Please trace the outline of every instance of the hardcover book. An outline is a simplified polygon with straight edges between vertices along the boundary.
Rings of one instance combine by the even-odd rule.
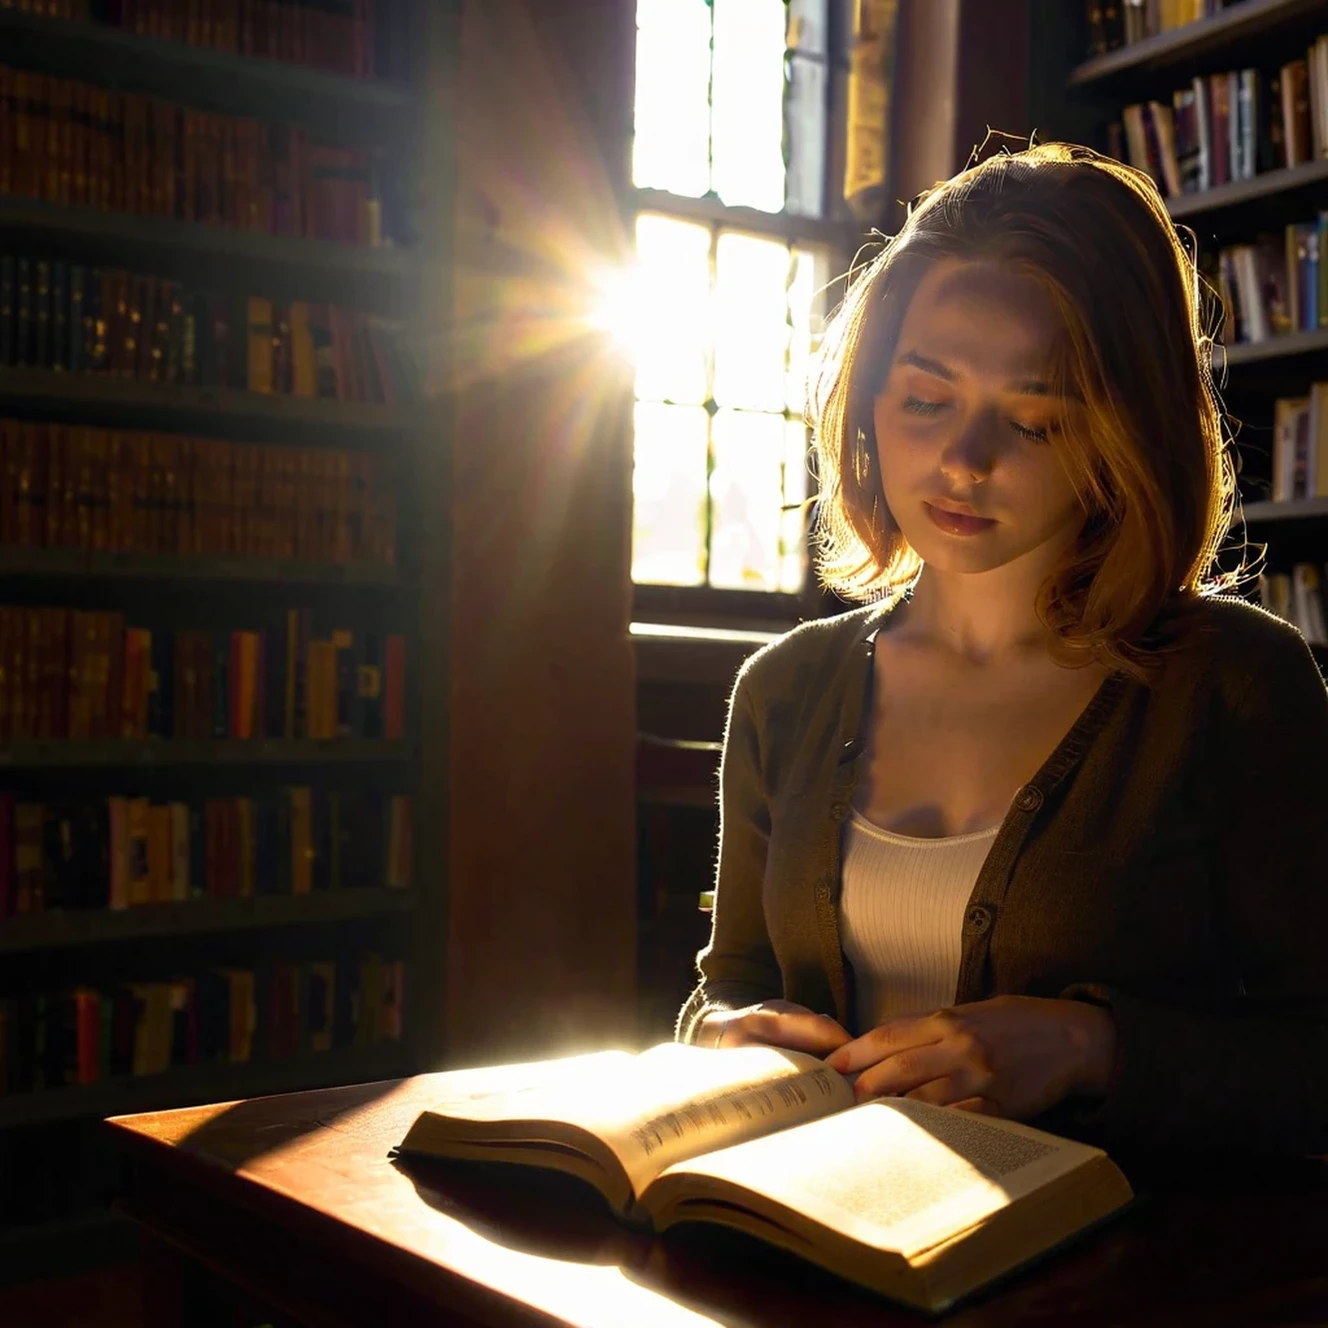
[[[1133,1201],[1132,1188],[1103,1151],[1017,1123],[902,1098],[880,1098],[857,1103],[850,1082],[813,1056],[761,1046],[720,1050],[665,1043],[639,1054],[608,1052],[529,1067],[501,1067],[445,1075],[437,1106],[420,1114],[400,1144],[399,1155],[509,1163],[557,1170],[581,1178],[597,1190],[621,1219],[660,1231],[684,1222],[715,1223],[744,1231],[895,1300],[937,1312],[1114,1214]]]

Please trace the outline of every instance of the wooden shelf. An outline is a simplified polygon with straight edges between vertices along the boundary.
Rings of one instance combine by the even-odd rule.
[[[19,576],[47,581],[123,580],[245,583],[261,585],[278,592],[289,586],[369,587],[379,590],[403,589],[404,584],[395,566],[375,564],[340,564],[261,558],[166,555],[103,552],[79,549],[0,547],[0,576]]]
[[[308,123],[340,140],[351,134],[360,139],[376,139],[399,130],[417,112],[416,100],[407,88],[379,80],[358,80],[259,57],[249,57],[121,31],[92,22],[47,18],[9,9],[0,9],[0,46],[7,64],[91,82],[98,86],[153,95],[208,111]]]
[[[0,413],[16,410],[82,423],[133,424],[218,435],[241,426],[248,438],[255,427],[274,440],[313,443],[338,434],[337,442],[372,442],[395,437],[412,422],[410,409],[360,402],[259,393],[226,388],[166,384],[114,376],[9,366],[0,368]]]
[[[1321,159],[1289,168],[1259,174],[1251,179],[1234,182],[1167,200],[1167,209],[1172,218],[1179,220],[1194,217],[1207,217],[1211,214],[1239,208],[1252,203],[1264,203],[1277,196],[1285,201],[1285,196],[1309,189],[1328,180],[1328,159]]]
[[[1243,514],[1246,525],[1317,520],[1328,517],[1328,498],[1320,497],[1277,502],[1267,501],[1243,504]]]
[[[1232,367],[1264,361],[1276,360],[1303,354],[1328,352],[1328,327],[1311,331],[1299,332],[1270,337],[1263,341],[1250,343],[1238,343],[1225,348],[1226,364]]]
[[[34,739],[0,743],[0,770],[92,767],[105,768],[193,766],[204,765],[309,765],[404,762],[414,755],[411,746],[403,741],[356,739],[307,740],[262,739],[244,740],[169,740],[165,739],[88,741]]]
[[[272,298],[324,298],[336,302],[392,309],[395,302],[409,297],[423,275],[414,253],[389,246],[372,248],[312,239],[274,235],[232,227],[62,205],[14,195],[0,195],[0,236],[49,251],[54,244],[63,258],[130,268],[183,279],[198,287],[227,286],[239,276],[256,281]]]
[[[409,1073],[410,1057],[406,1043],[387,1042],[369,1046],[336,1049],[282,1062],[261,1062],[183,1066],[158,1075],[118,1078],[95,1084],[0,1096],[0,1129],[59,1120],[102,1117],[181,1106],[230,1101],[312,1088],[403,1077]]]
[[[1249,64],[1247,46],[1252,40],[1266,38],[1284,30],[1324,21],[1323,0],[1243,0],[1211,18],[1201,20],[1117,49],[1079,64],[1069,75],[1068,84],[1073,89],[1124,81],[1223,56],[1235,64]]]
[[[148,904],[122,910],[97,909],[79,910],[59,909],[0,921],[0,954],[12,954],[157,937],[175,937],[254,928],[358,920],[409,913],[417,902],[413,891],[381,888],[315,892],[304,896],[278,895],[236,899],[206,899]]]

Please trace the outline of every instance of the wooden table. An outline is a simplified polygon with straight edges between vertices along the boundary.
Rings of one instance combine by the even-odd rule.
[[[570,1180],[507,1168],[463,1166],[398,1167],[386,1154],[436,1092],[422,1077],[118,1118],[108,1126],[133,1159],[133,1186],[120,1206],[148,1231],[150,1247],[174,1252],[155,1264],[153,1326],[184,1323],[175,1269],[201,1263],[250,1295],[308,1328],[403,1328],[414,1323],[484,1325],[571,1323],[609,1328],[691,1328],[698,1325],[917,1325],[918,1317],[754,1241],[701,1225],[655,1237],[623,1230],[594,1195]],[[1149,1198],[1115,1222],[945,1318],[947,1325],[1202,1325],[1328,1324],[1328,1163],[1233,1164],[1208,1162],[1190,1166],[1126,1165]]]

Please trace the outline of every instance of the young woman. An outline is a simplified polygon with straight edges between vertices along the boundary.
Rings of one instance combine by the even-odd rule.
[[[1199,278],[1151,181],[1085,149],[1052,144],[991,158],[933,189],[853,285],[827,339],[812,410],[820,482],[818,568],[826,584],[868,607],[801,625],[748,660],[732,693],[721,772],[721,835],[712,940],[699,957],[701,981],[679,1017],[679,1038],[724,1047],[756,1042],[812,1051],[855,1078],[860,1097],[892,1093],[1071,1128],[1112,1145],[1328,1152],[1328,693],[1302,637],[1290,626],[1228,593],[1234,582],[1212,572],[1234,504],[1233,465],[1212,377]]]

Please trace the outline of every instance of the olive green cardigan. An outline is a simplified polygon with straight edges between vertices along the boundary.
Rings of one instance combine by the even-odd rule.
[[[1119,672],[1110,675],[1056,750],[1014,798],[966,906],[956,1004],[1006,993],[1093,1000],[1111,1008],[1117,1029],[1117,1059],[1106,1099],[1069,1105],[1088,1137],[1145,1148],[1229,1148],[1286,1153],[1328,1152],[1328,691],[1298,631],[1239,599],[1215,596],[1189,609],[1187,627],[1148,687]],[[840,837],[863,757],[876,637],[886,611],[871,607],[801,624],[744,663],[731,695],[720,777],[720,845],[711,941],[697,958],[702,979],[680,1014],[676,1036],[689,1041],[704,1014],[779,996],[833,1016],[854,1032],[851,977],[839,937]]]

